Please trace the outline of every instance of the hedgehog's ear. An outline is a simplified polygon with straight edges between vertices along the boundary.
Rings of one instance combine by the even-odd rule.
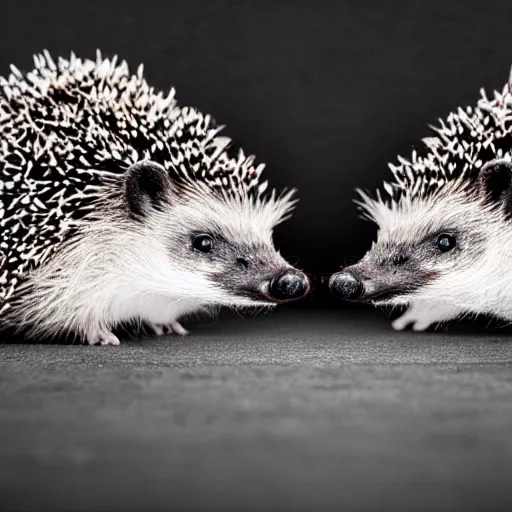
[[[483,166],[478,176],[477,185],[480,193],[489,201],[495,203],[500,202],[504,204],[505,208],[508,212],[512,212],[512,163],[505,160],[494,160]]]
[[[133,165],[126,171],[125,192],[125,198],[129,209],[132,214],[137,217],[143,217],[152,209],[160,210],[164,204],[169,203],[172,192],[172,184],[168,172],[160,165],[151,161],[145,161]]]

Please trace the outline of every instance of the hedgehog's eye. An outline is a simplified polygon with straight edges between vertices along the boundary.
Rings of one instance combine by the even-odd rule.
[[[192,240],[192,244],[193,248],[201,252],[206,253],[210,252],[213,247],[213,240],[211,236],[206,234],[201,234],[193,236]]]
[[[456,238],[451,235],[447,234],[443,234],[438,237],[437,241],[437,245],[438,249],[442,252],[446,252],[451,250],[455,247],[456,243]]]

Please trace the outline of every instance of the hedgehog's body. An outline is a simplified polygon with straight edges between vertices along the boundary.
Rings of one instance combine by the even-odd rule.
[[[415,151],[410,162],[400,158],[399,166],[390,165],[395,177],[394,183],[384,183],[387,200],[379,193],[376,201],[360,191],[362,198],[359,203],[366,217],[379,226],[378,239],[360,262],[331,277],[331,288],[335,294],[350,299],[371,302],[378,305],[406,305],[410,308],[392,324],[399,330],[412,323],[415,330],[424,330],[432,324],[471,314],[488,314],[512,321],[512,224],[509,217],[512,212],[512,88],[508,83],[501,94],[496,92],[493,99],[488,99],[482,90],[482,97],[475,108],[459,109],[436,129],[436,136],[424,140],[425,150],[421,156]]]
[[[272,247],[272,228],[286,217],[294,204],[290,193],[278,198],[274,193],[264,196],[266,183],[258,183],[263,166],[253,167],[253,157],[246,158],[241,151],[234,159],[227,152],[229,139],[220,137],[212,119],[194,109],[177,106],[172,90],[166,97],[147,86],[140,67],[137,75],[130,75],[125,61],[118,65],[115,59],[81,60],[72,55],[70,60],[60,59],[55,64],[48,53],[35,57],[35,69],[25,75],[14,68],[11,77],[0,82],[0,275],[0,327],[14,328],[32,334],[75,333],[91,342],[118,343],[110,328],[128,321],[147,322],[159,333],[169,328],[179,333],[185,333],[178,321],[179,316],[216,305],[239,306],[266,305],[302,295],[309,285],[302,273],[286,274],[280,282],[275,274],[292,269]],[[300,280],[296,291],[290,289],[290,275]],[[269,293],[269,280],[274,276],[273,289]]]

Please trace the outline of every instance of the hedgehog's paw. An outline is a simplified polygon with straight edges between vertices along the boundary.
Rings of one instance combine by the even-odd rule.
[[[157,336],[161,336],[169,333],[169,325],[165,324],[150,323],[148,324],[151,329]]]
[[[150,328],[154,331],[156,335],[160,336],[174,333],[183,336],[190,334],[179,322],[175,321],[167,324],[150,323]]]
[[[443,322],[454,319],[461,314],[461,310],[455,306],[439,303],[432,303],[424,301],[416,301],[411,304],[409,309],[400,317],[393,321],[392,326],[395,330],[402,330],[411,324],[414,331],[423,331],[427,329],[433,324]]]
[[[425,309],[418,308],[417,306],[411,306],[411,308],[393,322],[392,327],[396,330],[402,330],[412,324],[412,330],[417,331],[423,331],[438,320],[432,316],[432,312]]]
[[[119,339],[111,332],[105,329],[98,329],[90,332],[86,337],[87,343],[90,345],[94,345],[98,344],[103,345],[119,345],[120,343]]]
[[[171,323],[172,331],[176,334],[180,335],[181,336],[185,336],[189,334],[189,331],[182,326],[179,322],[176,321]]]
[[[411,308],[402,315],[393,321],[392,324],[393,329],[400,331],[406,328],[407,326],[416,321],[416,317],[414,313]]]

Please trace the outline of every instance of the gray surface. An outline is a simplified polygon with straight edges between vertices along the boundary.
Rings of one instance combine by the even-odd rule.
[[[0,509],[45,511],[140,510],[278,510],[459,511],[512,509],[511,473],[512,467],[512,343],[509,335],[479,334],[456,330],[434,334],[393,333],[385,316],[377,311],[285,311],[254,319],[231,319],[197,327],[189,338],[145,339],[127,342],[118,347],[96,347],[41,345],[0,345]]]

